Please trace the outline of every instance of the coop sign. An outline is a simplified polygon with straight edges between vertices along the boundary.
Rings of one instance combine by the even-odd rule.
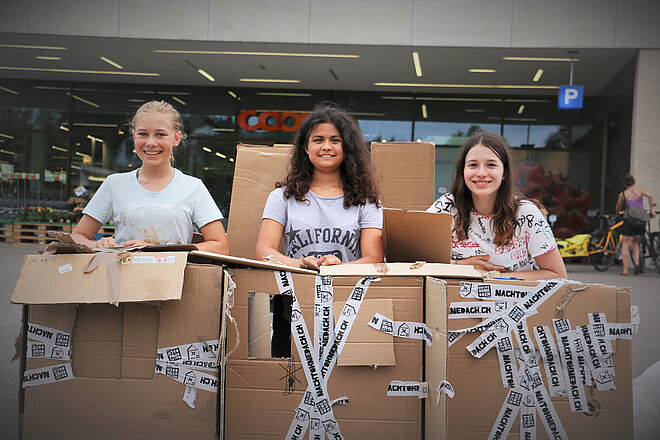
[[[260,130],[270,132],[282,131],[283,132],[294,132],[298,129],[302,122],[309,114],[304,112],[286,112],[270,111],[244,110],[238,116],[238,124],[240,128],[246,131],[255,131]]]

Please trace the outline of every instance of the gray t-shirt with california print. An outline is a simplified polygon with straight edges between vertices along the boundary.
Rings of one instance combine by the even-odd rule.
[[[368,202],[364,205],[352,206],[348,209],[343,206],[345,196],[333,197],[321,197],[310,191],[305,195],[306,201],[297,201],[293,196],[286,198],[281,187],[271,192],[266,203],[262,219],[272,219],[283,225],[286,252],[287,256],[296,259],[307,256],[319,257],[326,254],[336,255],[342,262],[350,262],[361,258],[360,237],[361,229],[368,228],[382,229],[382,208],[378,208],[376,204]]]

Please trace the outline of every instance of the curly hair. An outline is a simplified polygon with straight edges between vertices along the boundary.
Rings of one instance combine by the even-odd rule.
[[[312,112],[302,123],[296,133],[287,176],[285,180],[277,183],[276,187],[283,187],[285,198],[292,196],[299,201],[306,201],[305,196],[309,190],[314,172],[314,168],[306,151],[310,135],[315,126],[321,123],[330,123],[336,127],[341,137],[344,156],[340,169],[344,195],[344,207],[362,205],[368,202],[379,204],[379,192],[369,151],[356,121],[337,105],[329,102],[317,104]]]
[[[633,186],[635,184],[635,180],[632,174],[626,172],[623,178],[623,182],[626,188]]]
[[[470,221],[470,212],[474,206],[471,192],[465,183],[464,172],[466,157],[471,148],[478,145],[482,145],[490,149],[502,162],[504,171],[502,181],[497,191],[491,224],[495,235],[494,242],[495,246],[504,246],[512,243],[516,230],[520,226],[517,220],[517,209],[524,199],[521,194],[514,194],[513,187],[512,161],[508,145],[504,139],[498,135],[488,131],[478,131],[469,138],[460,151],[451,184],[450,190],[453,195],[457,212],[454,224],[454,230],[458,241],[467,240]],[[528,201],[541,208],[533,199]]]

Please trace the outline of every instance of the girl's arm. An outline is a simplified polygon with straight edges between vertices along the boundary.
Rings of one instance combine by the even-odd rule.
[[[265,257],[272,256],[284,264],[295,267],[303,267],[301,260],[288,257],[282,254],[278,251],[284,231],[284,226],[275,220],[264,218],[262,222],[257,241],[255,252],[257,260],[261,260]]]
[[[209,223],[200,228],[200,230],[204,238],[204,241],[196,244],[197,248],[200,250],[222,254],[229,255],[229,246],[226,234],[223,226],[220,220],[216,220]]]
[[[375,228],[363,228],[360,233],[360,242],[362,257],[357,260],[345,263],[346,264],[357,264],[380,263],[384,262],[384,249],[382,237],[382,230]],[[329,265],[329,263],[324,263],[325,256],[319,260],[320,265]],[[340,264],[340,262],[334,264]]]
[[[617,214],[623,214],[623,202],[624,204],[623,192],[620,192],[618,198],[616,205],[615,210]]]
[[[653,203],[653,199],[651,195],[644,189],[642,191],[642,197],[646,196],[648,200],[648,204],[650,213],[650,216],[654,218],[656,216],[655,213]]]
[[[101,222],[86,214],[85,213],[70,235],[75,242],[86,245],[92,248],[101,248],[116,247],[118,246],[112,237],[105,237],[95,242],[93,239],[102,226]]]
[[[535,270],[522,272],[508,272],[504,273],[504,276],[509,276],[526,280],[541,280],[557,278],[567,278],[567,272],[563,260],[557,247],[555,247],[550,251],[534,258],[537,265],[539,266],[539,270]]]

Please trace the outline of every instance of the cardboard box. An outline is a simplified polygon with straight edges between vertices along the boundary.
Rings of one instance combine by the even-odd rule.
[[[227,231],[232,256],[254,258],[256,241],[266,200],[270,192],[275,189],[275,183],[285,179],[290,158],[290,145],[261,146],[240,144],[237,147],[236,161]],[[434,189],[435,146],[431,143],[371,143],[371,154],[380,188],[382,204],[389,208],[425,211],[433,202]],[[427,260],[435,262],[448,262],[448,256],[446,260]]]
[[[466,333],[449,347],[449,379],[457,395],[448,404],[448,428],[449,438],[476,439],[488,438],[492,428],[500,421],[498,417],[509,390],[504,387],[496,347],[491,348],[481,359],[475,357],[466,349],[481,333]],[[588,407],[588,412],[572,412],[567,397],[552,397],[552,403],[569,439],[633,439],[631,345],[631,340],[618,339],[612,342],[614,353],[612,357],[615,371],[614,382],[616,390],[600,391],[594,387],[580,386],[584,389]],[[609,323],[630,323],[630,290],[601,285],[580,285],[580,291],[564,285],[537,309],[537,313],[527,318],[527,325],[531,334],[535,326],[544,325],[551,329],[555,344],[559,342],[551,319],[567,318],[573,328],[588,324],[588,314],[597,312],[605,315]],[[492,302],[460,297],[460,280],[448,280],[448,299],[450,311],[459,303],[482,304]],[[467,328],[480,323],[480,318],[448,319],[450,331]],[[491,286],[501,286],[501,292],[513,292],[509,286],[534,286],[538,283],[508,281],[490,281]],[[536,438],[541,439],[549,438],[537,411],[536,416]],[[520,438],[520,415],[518,415],[507,438]],[[539,361],[543,381],[547,390],[549,382],[545,368],[545,359]],[[531,341],[536,349],[542,349],[533,333]],[[519,348],[518,342],[513,337],[514,347]],[[561,363],[557,362],[557,368],[561,371]]]
[[[119,261],[116,254],[90,254],[30,255],[26,257],[11,302],[27,304],[24,320],[24,334],[29,341],[25,353],[24,396],[22,400],[22,439],[58,438],[77,439],[156,438],[161,439],[216,438],[218,415],[218,393],[211,390],[217,385],[217,375],[213,372],[219,335],[223,272],[220,266],[187,263],[187,252],[133,253]],[[197,392],[194,410],[183,401],[186,386],[163,374],[156,374],[157,349],[179,346],[180,365],[169,365],[168,373],[190,383]],[[211,370],[183,369],[204,360]],[[174,351],[166,353],[168,358],[175,361]],[[96,268],[88,273],[84,272],[96,264]],[[116,287],[115,299],[110,286]]]

